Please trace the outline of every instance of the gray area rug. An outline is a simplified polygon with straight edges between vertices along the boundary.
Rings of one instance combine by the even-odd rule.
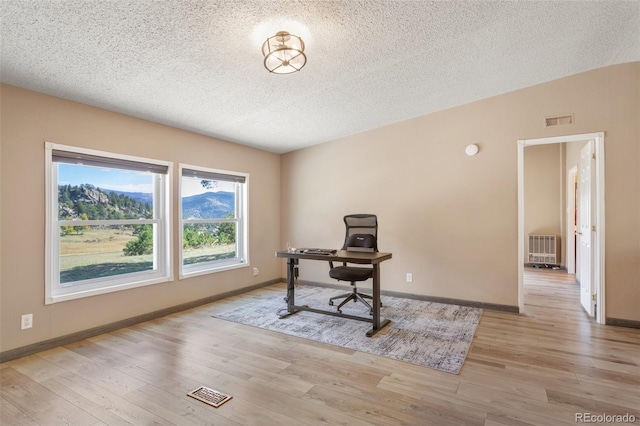
[[[213,317],[270,330],[393,359],[399,360],[450,373],[458,374],[463,364],[482,313],[482,309],[386,296],[382,296],[381,319],[391,319],[390,324],[370,338],[364,334],[371,329],[371,323],[303,311],[282,319],[277,316],[278,311],[286,311],[286,289],[282,292],[265,295],[255,291],[242,298],[242,305],[228,308],[215,309]],[[298,285],[295,292],[295,304],[328,310],[336,309],[328,305],[328,298],[345,292],[336,289],[304,285]],[[368,317],[368,309],[360,303],[350,302],[342,309],[343,313]]]

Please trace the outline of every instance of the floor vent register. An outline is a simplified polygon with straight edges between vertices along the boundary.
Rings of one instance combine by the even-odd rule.
[[[187,395],[216,408],[220,407],[223,404],[233,398],[232,397],[215,390],[202,386],[188,393]]]

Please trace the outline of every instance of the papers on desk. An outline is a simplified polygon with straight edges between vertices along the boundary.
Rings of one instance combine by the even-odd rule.
[[[332,255],[334,254],[338,251],[334,249],[308,248],[304,248],[297,251],[300,253],[308,254],[325,255]]]

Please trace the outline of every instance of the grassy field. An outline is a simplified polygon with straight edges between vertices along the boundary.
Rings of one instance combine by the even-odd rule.
[[[186,265],[201,263],[216,260],[232,258],[236,256],[235,248],[235,244],[229,244],[227,245],[221,245],[195,249],[185,249],[183,255],[183,264]]]
[[[123,252],[126,243],[136,239],[131,229],[122,228],[116,229],[93,227],[88,230],[84,230],[79,234],[71,234],[60,237],[60,276],[61,283],[116,275],[147,270],[151,270],[153,266],[153,260],[152,255],[133,256],[125,256]]]
[[[133,234],[133,230],[122,227],[118,229],[109,229],[97,227],[92,227],[88,230],[82,230],[80,234],[73,233],[60,237],[60,255],[74,255],[95,253],[118,252],[121,254],[126,243],[137,238]]]
[[[153,270],[153,258],[152,254],[137,256],[125,256],[123,250],[127,243],[137,238],[131,229],[122,228],[116,229],[108,229],[97,227],[93,227],[88,230],[84,230],[79,234],[72,233],[60,237],[60,283],[66,283],[76,281],[117,275],[148,270]],[[230,244],[196,249],[187,249],[184,253],[184,264],[187,265],[235,257],[235,244]]]

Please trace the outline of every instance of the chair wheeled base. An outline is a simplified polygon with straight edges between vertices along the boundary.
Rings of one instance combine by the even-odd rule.
[[[352,300],[355,302],[359,301],[365,305],[369,308],[369,314],[373,316],[373,311],[372,306],[364,299],[373,299],[372,296],[365,294],[357,292],[357,289],[354,285],[351,293],[347,293],[337,296],[331,297],[329,300],[329,305],[332,306],[334,305],[333,301],[336,299],[346,298],[337,306],[337,312],[342,313],[341,308],[348,302]],[[380,306],[382,306],[382,302],[380,302]]]

